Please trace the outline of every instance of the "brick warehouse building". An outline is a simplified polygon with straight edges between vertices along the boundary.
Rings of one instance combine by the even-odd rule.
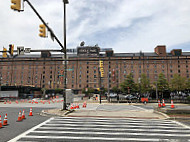
[[[77,47],[77,54],[68,54],[68,58],[67,89],[73,89],[75,93],[81,93],[82,88],[100,88],[99,83],[99,71],[98,73],[99,61],[101,60],[103,61],[104,69],[104,78],[101,79],[103,88],[111,88],[118,85],[123,82],[128,74],[132,72],[135,82],[139,82],[138,81],[142,73],[145,73],[150,80],[151,83],[155,82],[161,72],[164,74],[168,81],[172,80],[174,74],[179,74],[184,77],[189,78],[190,62],[190,52],[184,52],[180,49],[175,49],[168,53],[166,51],[166,46],[157,46],[152,53],[148,52],[130,53],[115,53],[112,51],[101,52],[100,48],[96,46],[90,47],[84,46],[86,47]],[[64,69],[63,54],[52,54],[47,51],[37,55],[31,54],[5,58],[0,57],[0,86],[31,86],[49,89],[64,88],[64,77],[63,79]]]

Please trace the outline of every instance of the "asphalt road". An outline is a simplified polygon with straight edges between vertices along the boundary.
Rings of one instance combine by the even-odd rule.
[[[39,114],[44,108],[33,107],[33,116],[27,116],[29,115],[30,107],[24,107],[22,108],[18,107],[0,107],[0,114],[2,118],[2,123],[4,118],[4,117],[7,112],[8,124],[8,126],[3,126],[3,128],[0,128],[0,142],[6,142],[11,139],[22,133],[35,126],[38,124],[39,124],[48,119],[49,119],[48,117],[44,117],[39,115]],[[23,111],[23,109],[25,109],[25,113],[26,119],[21,122],[16,122],[18,119],[18,115],[19,111]]]

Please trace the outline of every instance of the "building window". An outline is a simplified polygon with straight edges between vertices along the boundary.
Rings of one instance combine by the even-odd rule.
[[[190,71],[186,70],[187,73]]]
[[[51,80],[52,79],[52,75],[50,75]]]
[[[164,68],[164,65],[162,65],[162,68]]]
[[[96,78],[96,75],[94,75],[94,78]]]
[[[96,70],[94,70],[94,73],[96,73]]]
[[[96,85],[94,85],[94,88],[96,88]]]
[[[178,73],[180,73],[180,70],[178,70]]]
[[[154,73],[157,73],[157,70],[155,70]]]
[[[172,65],[170,65],[170,68],[172,68]]]
[[[180,68],[180,65],[178,65],[178,68]]]
[[[154,65],[154,68],[158,67],[156,66],[158,65]]]
[[[87,72],[88,73],[89,73],[88,69]]]
[[[96,66],[94,66],[94,69],[96,69]]]
[[[173,75],[170,75],[171,78],[173,78]]]
[[[162,70],[162,73],[164,73],[164,70]]]
[[[170,70],[170,73],[174,72],[172,71],[174,70]]]
[[[87,69],[89,69],[89,66],[87,66]]]

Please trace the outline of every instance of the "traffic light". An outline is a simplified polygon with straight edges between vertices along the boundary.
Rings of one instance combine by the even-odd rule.
[[[103,61],[99,61],[99,67],[102,68],[103,68]]]
[[[104,69],[102,68],[100,68],[100,73],[101,77],[104,77]]]
[[[11,44],[9,46],[9,52],[11,56],[13,56],[14,46],[15,45]]]
[[[19,11],[21,10],[21,0],[11,0],[11,3],[14,5],[11,5],[11,9]]]
[[[3,47],[3,52],[4,50],[3,55],[4,56],[2,57],[7,58],[7,49]]]
[[[40,32],[39,36],[42,37],[46,37],[46,26],[44,24],[40,24],[42,25],[39,25],[39,29],[40,27],[39,32]]]

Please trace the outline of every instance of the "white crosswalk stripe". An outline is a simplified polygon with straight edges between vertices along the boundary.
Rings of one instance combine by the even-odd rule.
[[[53,142],[60,141],[79,141],[83,142],[89,141],[93,142],[102,141],[102,142],[107,141],[147,141],[151,142],[158,141],[176,141],[174,142],[181,141],[185,141],[190,142],[190,129],[179,124],[174,121],[166,120],[155,120],[133,119],[100,118],[70,117],[55,117],[57,118],[52,118],[21,135],[12,140],[13,141],[23,142],[26,141],[49,141]]]

